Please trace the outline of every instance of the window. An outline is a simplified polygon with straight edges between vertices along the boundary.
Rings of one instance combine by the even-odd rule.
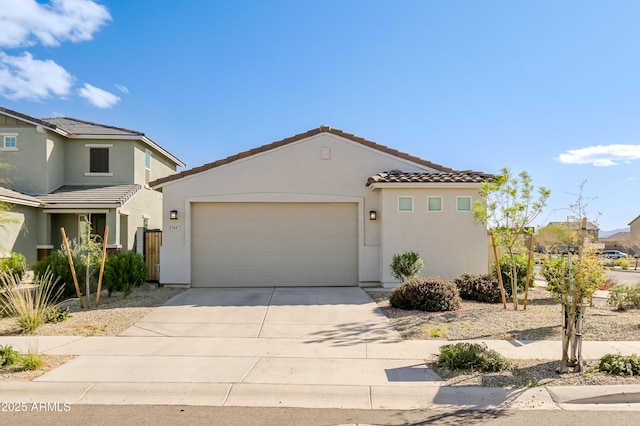
[[[413,211],[413,197],[399,197],[398,200],[398,210],[401,212],[409,212]]]
[[[428,211],[432,211],[437,212],[442,211],[442,197],[428,197],[427,201],[428,203]]]
[[[457,200],[457,211],[466,212],[470,212],[471,210],[471,197],[458,197]]]
[[[17,134],[13,134],[9,133],[7,134],[2,134],[2,138],[3,142],[2,149],[7,150],[17,150]]]
[[[149,170],[151,169],[151,152],[147,150],[146,152],[145,150],[145,168]]]
[[[109,173],[109,148],[90,148],[90,173]]]
[[[149,229],[149,218],[145,218],[147,217],[143,218],[143,228],[145,229]]]

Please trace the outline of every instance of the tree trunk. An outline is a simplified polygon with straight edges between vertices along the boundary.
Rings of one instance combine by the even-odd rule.
[[[513,307],[516,312],[518,309],[518,302],[517,281],[517,268],[515,265],[514,261],[512,260],[511,272],[512,288],[512,293]]]

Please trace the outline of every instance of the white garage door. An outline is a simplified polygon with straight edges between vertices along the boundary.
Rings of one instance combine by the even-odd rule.
[[[357,204],[348,203],[194,203],[192,207],[192,260],[191,283],[193,287],[277,286],[358,286]]]

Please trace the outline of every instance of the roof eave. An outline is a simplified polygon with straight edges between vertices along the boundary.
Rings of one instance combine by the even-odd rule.
[[[407,161],[442,172],[448,173],[457,172],[452,169],[397,150],[349,133],[323,125],[317,128],[301,133],[270,143],[221,159],[150,182],[150,186],[155,189],[162,188],[165,184],[205,172],[221,166],[259,154],[266,152],[324,133],[329,133],[360,144],[364,146]]]
[[[50,203],[44,205],[44,210],[61,209],[109,209],[120,208],[125,203],[68,203]]]
[[[39,207],[43,204],[40,202],[25,200],[17,198],[2,196],[0,196],[0,202],[4,202],[10,204],[26,206],[31,207]]]
[[[481,182],[377,182],[367,185],[371,190],[389,188],[413,188],[411,189],[420,188],[474,188],[472,189],[480,188],[482,184]]]

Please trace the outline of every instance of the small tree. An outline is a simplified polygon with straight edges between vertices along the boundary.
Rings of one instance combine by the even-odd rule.
[[[576,231],[569,228],[570,227],[554,224],[549,224],[543,228],[539,229],[536,238],[537,243],[544,248],[547,253],[561,253],[566,248],[568,244],[575,244],[576,236]]]
[[[563,335],[561,365],[558,372],[563,373],[569,372],[572,367],[574,372],[582,372],[582,339],[584,323],[585,300],[591,297],[598,287],[606,281],[607,277],[596,250],[591,243],[586,232],[586,199],[582,196],[583,182],[576,202],[569,207],[576,213],[580,224],[579,229],[571,240],[577,244],[578,256],[573,256],[569,250],[567,260],[563,258],[547,260],[543,266],[542,273],[548,283],[548,288],[557,300],[561,303],[563,310]]]
[[[418,275],[424,266],[424,262],[417,252],[409,251],[411,252],[406,252],[400,255],[397,254],[393,255],[392,262],[390,266],[392,276],[397,279],[403,282]]]
[[[488,225],[494,237],[496,246],[502,249],[508,256],[510,260],[509,273],[511,277],[513,306],[514,310],[518,309],[517,274],[517,266],[516,255],[523,246],[522,235],[530,232],[529,224],[541,213],[550,194],[550,190],[544,187],[538,187],[537,196],[530,175],[525,171],[514,177],[508,167],[504,167],[501,171],[493,180],[483,183],[479,191],[482,199],[474,204],[474,215],[477,222]]]

